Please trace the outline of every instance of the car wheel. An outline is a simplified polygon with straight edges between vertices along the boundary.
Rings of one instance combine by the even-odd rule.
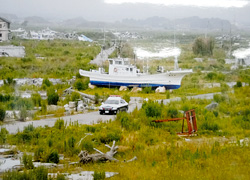
[[[104,113],[100,111],[99,114],[102,115]]]

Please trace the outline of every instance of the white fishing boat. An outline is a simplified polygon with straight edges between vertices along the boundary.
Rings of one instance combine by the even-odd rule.
[[[102,86],[115,87],[120,86],[135,87],[150,87],[155,88],[163,85],[166,89],[178,89],[181,85],[181,81],[184,76],[188,74],[192,73],[192,69],[185,70],[177,69],[172,71],[168,71],[155,74],[141,73],[139,69],[137,69],[135,65],[131,65],[128,58],[117,58],[115,59],[109,59],[109,71],[110,72],[106,73],[103,68],[99,68],[99,70],[95,70],[87,71],[79,69],[79,72],[81,76],[89,77],[91,85]]]

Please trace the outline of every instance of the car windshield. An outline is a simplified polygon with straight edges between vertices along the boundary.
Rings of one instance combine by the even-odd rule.
[[[105,104],[119,104],[119,100],[107,100],[106,99]]]

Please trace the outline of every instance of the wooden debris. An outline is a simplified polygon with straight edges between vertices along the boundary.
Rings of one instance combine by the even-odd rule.
[[[105,146],[109,148],[111,150],[105,153],[104,153],[99,150],[95,148],[93,149],[98,152],[94,154],[90,154],[86,151],[81,151],[78,156],[80,159],[80,161],[78,162],[85,164],[92,162],[100,162],[113,161],[118,162],[120,161],[113,157],[117,152],[118,146],[115,146],[115,141],[113,141],[113,145],[111,146],[110,146],[106,144]],[[135,157],[130,160],[126,161],[123,162],[129,162],[133,161],[137,159],[136,157]]]

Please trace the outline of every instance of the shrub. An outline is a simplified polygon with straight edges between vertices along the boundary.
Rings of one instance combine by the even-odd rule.
[[[7,129],[2,127],[0,131],[0,144],[5,144],[7,139],[8,132]]]
[[[0,105],[0,121],[3,121],[5,117],[6,113],[5,108],[4,107]]]
[[[242,82],[241,81],[237,81],[235,86],[233,87],[237,88],[242,87]]]
[[[52,88],[50,88],[47,93],[48,99],[47,98],[48,101],[49,106],[50,105],[54,104],[52,105],[57,105],[58,99],[59,101],[59,96],[57,92],[54,92],[56,91]]]
[[[93,175],[92,175],[94,180],[104,180],[106,178],[105,173],[104,171],[100,172],[96,171],[95,170]]]
[[[206,121],[202,123],[201,128],[201,129],[205,130],[209,130],[214,132],[218,130],[219,130],[219,128],[218,124],[214,123],[216,122],[210,122]]]
[[[162,108],[160,104],[156,102],[150,100],[149,102],[144,102],[142,106],[142,109],[146,110],[145,111],[146,116],[149,117],[157,117],[161,116],[161,114]]]
[[[47,105],[45,100],[42,100],[41,103],[41,114],[45,115],[47,112]]]
[[[86,90],[88,87],[88,81],[84,81],[81,79],[77,79],[75,83],[74,84],[75,89],[76,89],[80,91],[81,90]]]
[[[62,174],[58,174],[56,180],[66,180],[65,176]]]
[[[34,167],[32,160],[32,155],[28,155],[25,153],[24,152],[22,159],[25,169],[33,169]]]
[[[88,151],[89,152],[93,151],[93,149],[94,147],[92,142],[90,141],[85,140],[82,144],[82,149],[84,149]]]
[[[55,164],[59,163],[59,155],[57,151],[53,151],[48,155],[47,162],[52,163],[50,162],[55,163],[57,163]]]
[[[153,92],[152,87],[144,87],[142,91],[142,93],[149,94]]]
[[[131,119],[129,118],[129,114],[124,112],[122,112],[117,115],[117,119],[120,121],[121,125],[121,127],[127,129],[125,130],[129,130],[131,125]]]
[[[100,95],[97,93],[95,93],[94,100],[95,104],[98,104],[100,101]]]
[[[41,94],[36,93],[31,95],[33,96],[31,97],[33,102],[34,106],[38,107],[42,105],[41,104],[42,99],[40,95]]]
[[[81,96],[80,95],[80,94],[76,92],[72,92],[71,97],[71,101],[75,101],[79,100]]]
[[[28,113],[25,107],[22,107],[20,111],[20,119],[21,121],[25,121],[28,116]]]
[[[45,161],[43,155],[44,157],[44,148],[42,147],[40,147],[36,149],[34,153],[34,161],[43,162]]]
[[[226,100],[226,96],[224,95],[218,94],[214,94],[214,97],[213,98],[215,102],[220,103],[225,101]]]
[[[42,85],[43,89],[47,89],[45,88],[50,87],[53,85],[52,82],[50,82],[48,78],[44,78],[46,79],[43,79]]]
[[[207,56],[213,55],[213,51],[215,42],[214,39],[210,38],[207,38],[200,37],[196,38],[192,48],[193,49],[193,53],[197,55],[203,55],[201,56],[209,55]]]
[[[126,93],[123,97],[124,100],[129,103],[130,101],[130,96],[127,94]]]
[[[169,117],[173,118],[177,117],[178,113],[178,110],[174,107],[172,106],[168,108],[167,112],[168,116],[171,116]]]
[[[60,119],[56,120],[56,121],[54,125],[54,127],[60,130],[63,129],[65,129],[64,120],[63,119]]]

